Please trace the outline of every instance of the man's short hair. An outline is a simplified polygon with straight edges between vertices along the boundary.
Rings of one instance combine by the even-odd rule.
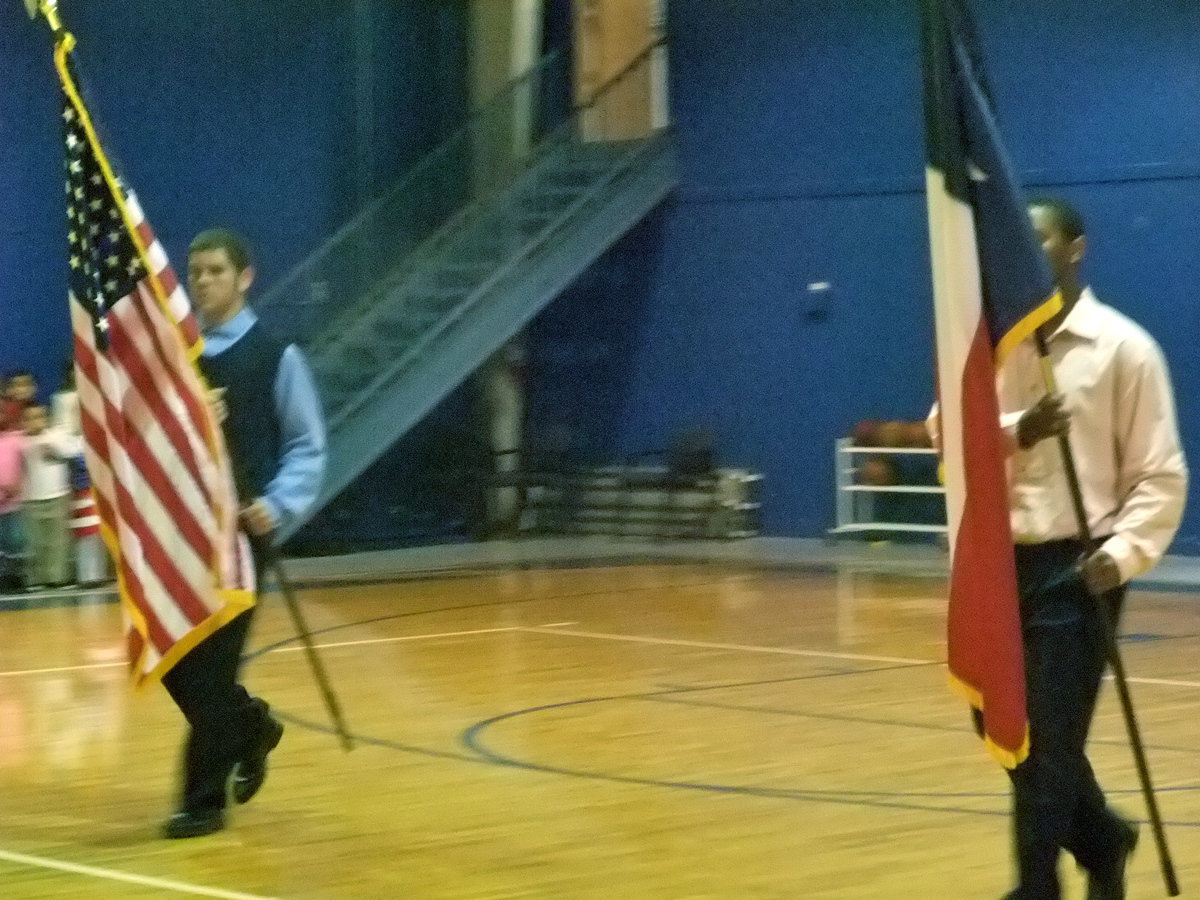
[[[223,249],[236,270],[240,273],[253,264],[252,254],[248,242],[240,235],[232,230],[221,228],[203,230],[192,241],[188,250],[189,256],[195,253]]]
[[[1086,231],[1084,220],[1077,208],[1061,197],[1042,196],[1033,198],[1028,202],[1030,207],[1040,207],[1049,210],[1056,226],[1067,240],[1074,240],[1084,235]]]

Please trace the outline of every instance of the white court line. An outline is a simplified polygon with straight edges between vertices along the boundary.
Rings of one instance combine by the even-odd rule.
[[[426,634],[413,635],[374,639],[319,644],[313,645],[318,649],[338,647],[410,641],[450,637],[520,631],[535,631],[539,628],[557,628],[563,626],[579,624],[575,622],[563,622],[559,623],[551,623],[535,626],[515,626]],[[303,646],[278,648],[269,652],[276,653],[303,651]]]
[[[809,657],[921,665],[934,664],[936,660],[893,657],[774,647],[707,642],[629,635],[623,635],[572,630],[547,625],[520,628],[519,630],[537,633],[547,633],[545,629],[553,628],[553,633],[587,638],[712,649],[728,650]]]
[[[108,869],[76,864],[40,857],[0,850],[0,859],[26,866],[49,869],[167,890],[178,893],[217,898],[225,900],[274,900],[268,897],[195,885],[182,882],[132,874]]]
[[[513,632],[538,633],[551,633],[595,639],[712,649],[818,658],[917,665],[946,665],[944,660],[921,659],[749,645],[693,641],[688,640],[570,630],[565,627],[578,622],[563,622],[529,626],[516,626],[400,636],[385,638],[315,644],[316,649],[426,640],[450,637]],[[0,671],[0,677],[46,674],[125,666],[124,661],[39,669]],[[1137,677],[1128,677],[1127,681],[1132,684],[1200,688],[1200,682],[1194,681]],[[278,647],[270,653],[302,652],[304,647]],[[1111,680],[1113,675],[1104,675],[1105,680]]]
[[[946,665],[945,660],[916,659],[783,648],[706,642],[627,635],[569,630],[550,624],[523,628],[518,630],[544,633],[544,629],[554,629],[554,633],[598,639],[693,647],[705,649],[721,649],[811,657],[921,665]],[[1140,684],[1200,688],[1200,682],[1142,677],[1127,677],[1126,682]],[[1113,676],[1107,673],[1103,679],[1112,681]]]
[[[315,644],[314,647],[318,649],[411,641],[461,636],[498,633],[520,631],[529,629],[521,626],[503,627],[428,634],[412,635],[373,639]],[[306,649],[302,646],[275,648],[271,653],[300,652]]]
[[[127,667],[127,662],[120,662],[83,664],[72,666],[19,670],[0,671],[0,677],[47,674],[115,667]]]
[[[1162,679],[1141,677],[1126,677],[1129,683],[1169,686],[1200,688],[1200,682],[1181,680]],[[1113,674],[1105,674],[1104,679],[1109,681],[1113,680]]]

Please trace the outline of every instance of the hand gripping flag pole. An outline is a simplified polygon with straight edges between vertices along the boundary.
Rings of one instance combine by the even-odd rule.
[[[1180,891],[1144,749],[1123,662],[1116,639],[1115,609],[1110,611],[1104,595],[1093,595],[1104,636],[1106,656],[1110,665],[1131,747],[1159,858],[1162,873],[1168,896],[1178,896]],[[1085,548],[1085,559],[1096,549],[1084,506],[1080,484],[1068,434],[1058,435],[1058,443],[1081,540]],[[1036,331],[1036,347],[1040,360],[1044,385],[1049,394],[1058,393],[1043,327]]]

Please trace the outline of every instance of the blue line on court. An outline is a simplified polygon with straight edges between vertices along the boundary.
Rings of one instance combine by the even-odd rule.
[[[490,748],[482,737],[493,725],[525,716],[563,708],[617,700],[655,699],[653,694],[590,698],[543,705],[502,714],[474,723],[461,733],[460,742],[473,753],[499,766],[570,777],[644,786],[810,802],[821,802],[882,808],[995,816],[1009,816],[1008,809],[989,810],[901,801],[897,798],[932,799],[964,799],[969,798],[992,799],[1007,798],[1007,793],[954,793],[944,794],[921,792],[826,790],[814,789],[782,789],[646,778],[616,773],[576,769],[524,760],[504,755]],[[1200,820],[1163,823],[1179,827],[1200,827]],[[1197,791],[1197,785],[1166,789],[1173,791]],[[1140,792],[1132,790],[1107,792],[1113,794]]]

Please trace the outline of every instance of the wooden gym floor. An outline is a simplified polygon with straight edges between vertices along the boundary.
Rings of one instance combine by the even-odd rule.
[[[935,572],[798,567],[738,558],[632,558],[476,561],[406,572],[376,564],[367,578],[324,581],[298,562],[305,606],[359,746],[346,755],[333,737],[278,597],[267,596],[253,632],[245,683],[271,702],[288,726],[261,795],[231,813],[230,828],[212,837],[172,842],[157,838],[159,823],[171,811],[182,720],[161,688],[132,696],[116,654],[119,616],[114,604],[76,597],[9,603],[0,620],[0,895],[6,898],[537,898],[998,898],[1010,885],[1006,778],[970,733],[963,707],[945,685],[943,577]],[[1187,591],[1137,591],[1130,600],[1123,649],[1185,897],[1200,889],[1200,603]],[[1092,759],[1114,802],[1134,817],[1145,818],[1113,692],[1106,687],[1093,732]],[[1130,871],[1131,899],[1164,896],[1152,843],[1146,830]],[[1081,878],[1064,862],[1067,898],[1082,898]]]

